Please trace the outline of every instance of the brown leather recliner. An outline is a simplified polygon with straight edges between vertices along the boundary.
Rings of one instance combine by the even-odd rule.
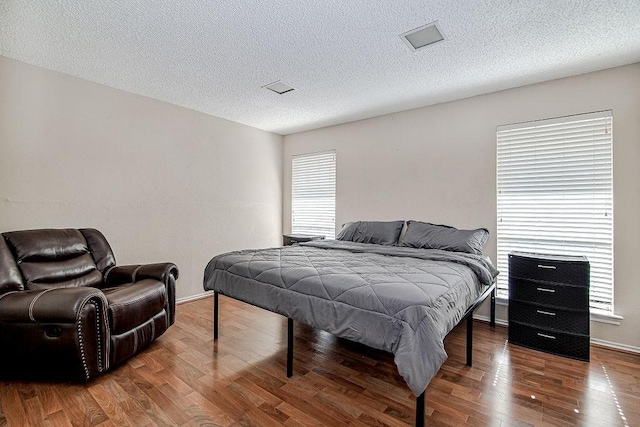
[[[165,332],[175,319],[175,282],[178,276],[177,267],[171,263],[140,265],[116,266],[113,252],[103,235],[95,229],[44,229],[2,233],[0,240],[0,377],[38,377],[88,380],[129,358]]]

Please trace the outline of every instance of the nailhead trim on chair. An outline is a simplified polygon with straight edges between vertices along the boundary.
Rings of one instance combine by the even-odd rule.
[[[84,350],[84,345],[82,331],[82,322],[81,317],[78,321],[77,326],[78,337],[81,356],[81,358],[83,366],[85,373],[85,380],[89,380],[90,376],[88,368],[86,361],[86,358]]]
[[[101,336],[100,310],[97,301],[89,301],[95,307],[96,313],[96,319],[97,341],[97,347],[98,367],[99,373],[103,371],[102,355]]]
[[[82,362],[85,373],[85,379],[90,380],[90,375],[86,359],[86,355],[84,349],[84,340],[82,330],[82,318],[81,313],[87,303],[93,304],[96,309],[96,322],[98,338],[98,364],[99,372],[102,372],[102,364],[100,338],[100,310],[96,301],[89,301],[98,295],[94,294],[86,297],[80,304],[76,321],[77,323],[78,339]]]

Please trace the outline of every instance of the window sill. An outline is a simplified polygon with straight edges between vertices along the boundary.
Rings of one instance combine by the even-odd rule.
[[[610,324],[618,326],[624,318],[622,316],[607,312],[592,310],[590,314],[591,321]]]
[[[594,310],[591,310],[590,317],[591,321],[609,324],[619,326],[623,318],[622,316],[607,312]],[[504,298],[496,297],[496,304],[503,306],[508,306],[508,299]]]

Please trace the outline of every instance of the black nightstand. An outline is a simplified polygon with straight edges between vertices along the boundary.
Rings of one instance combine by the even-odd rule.
[[[324,240],[326,236],[315,235],[291,234],[283,234],[283,246],[288,246],[297,243],[312,241],[319,240]]]
[[[589,362],[590,354],[590,323],[589,300],[590,266],[586,256],[557,256],[515,252],[509,253],[509,342],[542,351]]]

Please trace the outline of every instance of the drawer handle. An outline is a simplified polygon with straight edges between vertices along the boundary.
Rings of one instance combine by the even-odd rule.
[[[538,336],[549,339],[556,339],[556,337],[554,336],[549,335],[540,333],[537,333]]]
[[[556,314],[556,313],[540,310],[536,310],[537,313],[551,316],[555,316]]]
[[[556,266],[543,265],[539,264],[536,266],[539,268],[547,269],[551,269],[555,270],[556,268]]]
[[[538,287],[537,290],[542,292],[555,293],[555,290],[554,289],[542,288]]]

